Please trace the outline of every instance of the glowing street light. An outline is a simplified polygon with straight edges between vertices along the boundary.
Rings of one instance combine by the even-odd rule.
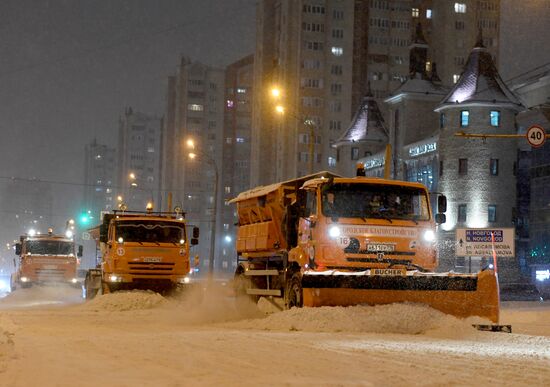
[[[275,87],[271,89],[271,96],[275,98],[280,98],[282,93],[280,89],[277,87]]]
[[[285,110],[285,109],[282,105],[278,105],[275,107],[275,111],[279,114],[284,114]]]
[[[135,173],[131,172],[133,173],[129,173],[129,179],[134,180],[136,179],[136,177]]]

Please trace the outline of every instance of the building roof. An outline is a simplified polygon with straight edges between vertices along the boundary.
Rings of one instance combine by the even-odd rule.
[[[448,88],[435,83],[431,80],[427,79],[423,79],[420,77],[415,77],[409,79],[390,94],[390,96],[383,101],[387,103],[397,101],[406,95],[438,98],[440,99],[448,93]]]
[[[334,144],[336,147],[352,143],[373,141],[388,140],[388,134],[383,117],[376,101],[370,92],[370,87],[367,95],[364,97],[360,106],[353,118],[350,125],[340,138]]]
[[[510,90],[502,80],[495,65],[492,57],[488,50],[484,47],[480,38],[469,56],[465,68],[458,81],[452,89],[435,110],[436,111],[450,107],[460,105],[493,105],[501,107],[507,107],[519,110],[523,110],[523,106],[519,100]]]

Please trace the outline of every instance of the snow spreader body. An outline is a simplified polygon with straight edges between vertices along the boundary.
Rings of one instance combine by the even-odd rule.
[[[435,273],[438,262],[436,243],[436,219],[444,223],[446,199],[437,200],[440,213],[433,215],[428,190],[423,184],[361,176],[350,178],[339,177],[328,172],[320,173],[243,192],[230,202],[237,204],[239,229],[236,244],[239,262],[235,275],[235,288],[237,295],[257,301],[260,296],[282,297],[286,308],[297,306],[345,306],[361,304],[386,304],[398,302],[409,302],[426,304],[445,313],[459,317],[478,316],[497,324],[499,317],[499,298],[497,277],[491,269],[475,274]]]

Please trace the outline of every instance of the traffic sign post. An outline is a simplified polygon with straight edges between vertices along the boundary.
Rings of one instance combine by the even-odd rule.
[[[497,257],[515,257],[515,239],[514,241],[515,232],[515,228],[487,228],[485,229],[456,229],[456,256],[471,257],[489,257],[493,256],[493,236],[494,238],[494,247]]]
[[[545,131],[542,127],[537,125],[533,125],[527,130],[526,134],[526,138],[531,147],[536,148],[543,146],[546,140],[546,135]]]

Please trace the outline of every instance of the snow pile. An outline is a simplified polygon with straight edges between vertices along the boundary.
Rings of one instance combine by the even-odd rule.
[[[123,291],[97,296],[92,300],[84,304],[82,308],[95,311],[120,311],[139,310],[156,308],[163,305],[167,302],[166,299],[159,294],[151,291],[132,290],[134,291]]]
[[[251,329],[291,331],[327,332],[374,333],[423,334],[439,337],[459,337],[475,335],[477,331],[471,326],[475,319],[467,319],[463,320],[443,313],[424,305],[404,303],[386,305],[341,307],[295,308],[280,313],[276,313],[262,319],[248,320],[233,324],[232,327]]]

